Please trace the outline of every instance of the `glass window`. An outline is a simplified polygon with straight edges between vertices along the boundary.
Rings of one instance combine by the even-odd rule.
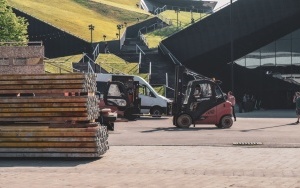
[[[114,84],[111,84],[108,91],[108,96],[116,96],[121,97],[121,93],[119,89],[118,85]]]
[[[245,56],[235,61],[235,63],[241,66],[246,66],[245,61]]]
[[[258,51],[255,51],[245,56],[246,60],[245,58],[246,66],[248,68],[255,68],[259,66],[260,66],[260,50],[256,50]]]
[[[145,85],[139,85],[139,93],[146,96],[155,97],[154,95],[149,88]]]
[[[189,96],[191,92],[191,85],[188,85],[188,86],[185,93],[184,97],[183,104],[187,104],[188,102]]]
[[[235,61],[238,65],[244,66],[248,68],[255,68],[259,66],[292,65],[290,64],[300,65],[300,29],[283,37],[278,40],[271,43],[265,46],[260,49],[253,52]]]
[[[216,98],[222,98],[223,96],[223,94],[220,88],[216,86],[215,90],[216,94]]]
[[[292,59],[292,64],[299,65],[300,65],[300,38],[295,39],[295,37],[292,42],[292,52],[293,50]]]
[[[294,32],[293,31],[292,38],[295,39],[300,39],[300,29],[298,30]]]
[[[292,33],[291,33],[287,35],[286,35],[283,37],[278,40],[290,40],[292,36]]]
[[[279,39],[281,40],[277,40],[276,45],[276,65],[290,65],[291,63],[291,40],[289,39]]]
[[[272,42],[272,43],[261,48],[261,65],[263,66],[267,66],[269,65],[274,66],[275,64],[275,42]]]
[[[200,84],[201,92],[200,90],[201,94],[200,96],[203,97],[211,97],[212,95],[211,85],[207,83],[202,83],[204,84]]]

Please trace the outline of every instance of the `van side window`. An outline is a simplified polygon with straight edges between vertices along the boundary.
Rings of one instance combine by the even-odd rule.
[[[156,97],[155,96],[147,86],[143,85],[139,85],[139,94],[152,97]]]

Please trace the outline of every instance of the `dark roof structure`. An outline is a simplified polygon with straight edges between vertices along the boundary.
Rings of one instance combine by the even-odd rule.
[[[209,77],[216,77],[224,82],[223,88],[234,90],[237,95],[241,96],[246,92],[254,94],[265,99],[265,105],[271,108],[282,107],[282,104],[270,104],[275,101],[287,96],[287,92],[291,93],[300,89],[299,84],[288,82],[265,74],[263,68],[251,69],[230,63],[288,34],[300,28],[300,24],[299,20],[300,14],[300,0],[239,0],[226,7],[216,12],[183,30],[167,38],[161,42],[160,47],[161,53],[172,57],[188,68],[194,71]],[[289,103],[289,106],[293,105]]]

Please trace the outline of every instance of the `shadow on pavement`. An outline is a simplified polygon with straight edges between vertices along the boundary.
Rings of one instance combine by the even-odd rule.
[[[157,128],[149,130],[141,131],[141,133],[149,133],[153,132],[166,131],[186,131],[184,132],[193,131],[210,130],[214,130],[215,129],[219,130],[223,130],[225,129],[220,129],[216,127],[213,125],[210,127],[204,127],[200,125],[201,126],[196,127],[184,128],[171,127],[165,128]]]
[[[291,109],[277,109],[275,110],[257,110],[249,112],[240,113],[236,113],[236,117],[239,118],[296,118],[296,115],[295,110]]]
[[[55,158],[23,158],[19,157],[21,158],[0,158],[0,167],[73,167],[84,164],[90,163],[100,159],[102,158]]]
[[[298,125],[295,123],[291,123],[289,124],[281,125],[266,127],[259,128],[244,130],[239,131],[242,132],[248,132],[258,130],[270,129],[275,128],[288,126],[293,125]]]
[[[160,120],[167,119],[170,117],[141,117],[136,120]]]

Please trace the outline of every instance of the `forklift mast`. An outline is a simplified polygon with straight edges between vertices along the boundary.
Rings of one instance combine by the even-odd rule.
[[[185,67],[181,65],[179,65],[175,67],[175,85],[174,100],[172,106],[172,115],[178,114],[181,110],[182,106],[183,94],[183,76],[185,71]]]

